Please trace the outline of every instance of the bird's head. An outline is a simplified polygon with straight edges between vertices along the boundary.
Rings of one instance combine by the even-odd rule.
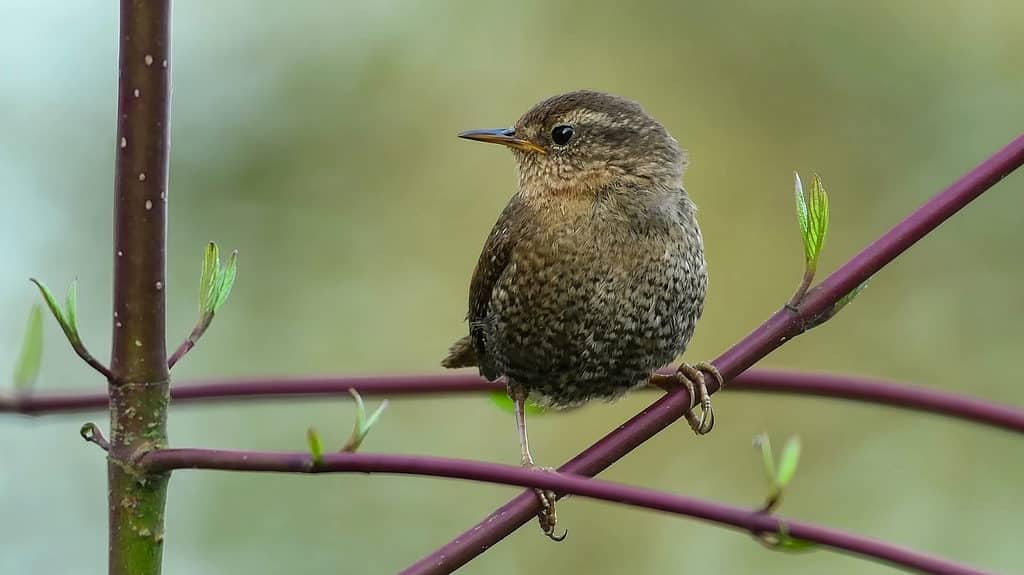
[[[523,115],[510,129],[472,130],[458,134],[462,138],[505,145],[512,149],[517,160],[522,193],[594,193],[602,189],[651,189],[678,188],[685,163],[685,157],[676,140],[635,102],[605,93],[593,91],[576,91],[552,97],[539,103]]]

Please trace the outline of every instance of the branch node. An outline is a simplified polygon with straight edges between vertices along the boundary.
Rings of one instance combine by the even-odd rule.
[[[799,552],[812,550],[818,545],[811,541],[792,537],[789,533],[789,527],[786,521],[772,517],[777,523],[777,531],[772,532],[756,530],[751,529],[751,535],[760,543],[767,548],[778,551],[791,552]]]
[[[110,444],[97,424],[92,422],[86,422],[80,429],[80,436],[87,442],[95,444],[105,451],[109,452]]]
[[[166,474],[170,472],[153,472],[148,469],[144,461],[147,455],[157,452],[166,447],[166,445],[150,441],[146,441],[142,443],[128,455],[127,460],[122,461],[122,467],[129,473],[144,482],[146,477],[155,475]]]

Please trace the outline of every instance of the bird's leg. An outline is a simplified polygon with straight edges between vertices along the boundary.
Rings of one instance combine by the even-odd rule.
[[[705,373],[716,379],[719,389],[724,388],[724,380],[718,369],[713,365],[707,362],[700,362],[693,365],[682,363],[676,373],[670,375],[654,374],[650,381],[667,392],[674,390],[681,386],[685,387],[691,399],[690,409],[685,416],[690,427],[700,436],[709,433],[713,428],[715,420],[710,396],[705,381]],[[692,411],[699,406],[701,412],[699,417]]]
[[[525,390],[519,385],[510,383],[508,386],[508,394],[513,399],[517,430],[521,449],[521,464],[525,467],[537,467],[530,452],[528,437],[525,418],[525,404],[527,397]]]
[[[528,393],[518,384],[508,383],[508,396],[513,400],[516,423],[521,449],[521,462],[523,467],[547,471],[554,471],[550,468],[546,468],[536,465],[530,452],[526,426],[525,407]],[[561,535],[555,535],[554,530],[557,523],[557,516],[555,508],[557,497],[554,492],[547,490],[535,489],[542,507],[538,514],[538,520],[544,534],[554,541],[562,541],[566,535],[566,531]]]

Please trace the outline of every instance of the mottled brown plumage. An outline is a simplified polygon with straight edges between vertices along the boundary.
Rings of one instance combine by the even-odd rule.
[[[484,246],[471,281],[469,300],[469,335],[455,343],[442,364],[447,367],[476,366],[489,381],[504,378],[517,405],[524,465],[532,465],[520,405],[525,398],[561,409],[595,399],[611,400],[648,381],[653,371],[669,363],[685,350],[703,310],[707,281],[702,238],[695,216],[697,210],[681,184],[685,158],[676,140],[636,103],[601,92],[578,91],[549,98],[533,107],[511,129],[466,131],[461,137],[507,145],[513,150],[519,168],[519,188],[499,217]]]

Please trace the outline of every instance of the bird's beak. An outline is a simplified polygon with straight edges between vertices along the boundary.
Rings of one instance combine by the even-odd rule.
[[[525,139],[516,137],[515,134],[515,129],[511,128],[505,129],[492,129],[470,130],[457,134],[461,138],[485,142],[501,144],[509,147],[531,152],[546,154],[547,152],[544,148]]]

